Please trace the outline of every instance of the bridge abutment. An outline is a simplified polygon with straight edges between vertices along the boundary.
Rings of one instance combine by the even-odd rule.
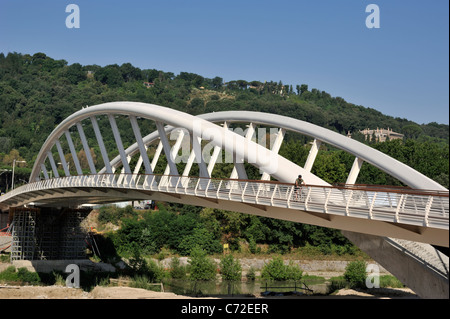
[[[343,235],[351,241],[396,277],[404,284],[418,294],[421,298],[434,299],[449,299],[449,258],[429,244],[425,244],[404,240],[400,240],[378,236],[346,231],[342,231]]]
[[[64,208],[60,209],[52,208],[37,208],[21,207],[19,208],[10,208],[9,214],[9,218],[12,228],[11,261],[20,260],[57,260],[80,259],[86,258],[86,245],[87,233],[83,231],[80,224],[85,217],[89,214],[90,210],[82,209],[72,209]]]

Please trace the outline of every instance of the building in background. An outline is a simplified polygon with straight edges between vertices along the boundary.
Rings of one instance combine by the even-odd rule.
[[[359,132],[364,135],[366,140],[372,141],[375,138],[377,142],[384,142],[387,140],[403,139],[404,135],[400,133],[395,132],[391,129],[377,128],[372,130],[367,128]]]

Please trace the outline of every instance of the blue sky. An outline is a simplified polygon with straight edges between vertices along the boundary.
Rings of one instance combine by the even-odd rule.
[[[106,0],[0,0],[0,52],[16,52],[32,54],[42,52],[55,59],[64,59],[71,63],[107,65],[129,62],[142,69],[153,68],[177,74],[183,71],[196,73],[206,77],[221,76],[225,81],[236,80],[281,81],[285,84],[304,84],[343,98],[349,102],[376,109],[388,115],[409,119],[419,123],[449,123],[449,2],[445,0],[298,0],[258,1],[174,0],[155,1],[133,0],[124,1]],[[73,3],[80,7],[80,29],[66,28],[66,6]],[[366,28],[366,6],[373,3],[380,8],[380,29]]]

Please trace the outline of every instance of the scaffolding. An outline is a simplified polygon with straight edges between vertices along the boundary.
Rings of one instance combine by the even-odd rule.
[[[14,208],[10,210],[10,217],[13,213],[12,226],[11,260],[35,260],[36,242],[36,218],[38,211],[37,209],[27,208]]]
[[[86,239],[88,235],[81,227],[80,224],[83,220],[89,214],[90,210],[80,209],[56,209],[44,208],[40,209],[32,208],[10,208],[10,220],[12,220],[12,231],[11,260],[53,260],[86,259]]]

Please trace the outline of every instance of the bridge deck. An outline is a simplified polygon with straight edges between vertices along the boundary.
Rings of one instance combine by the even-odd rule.
[[[362,186],[351,186],[333,187],[306,185],[297,191],[292,184],[259,181],[205,178],[161,175],[107,174],[64,177],[51,179],[28,184],[0,197],[0,208],[8,206],[16,206],[33,202],[33,195],[27,196],[27,193],[35,193],[41,191],[80,187],[85,188],[127,189],[144,190],[201,197],[240,202],[270,207],[279,207],[302,211],[374,220],[449,230],[449,199],[448,192],[425,191],[401,188],[393,188]]]

